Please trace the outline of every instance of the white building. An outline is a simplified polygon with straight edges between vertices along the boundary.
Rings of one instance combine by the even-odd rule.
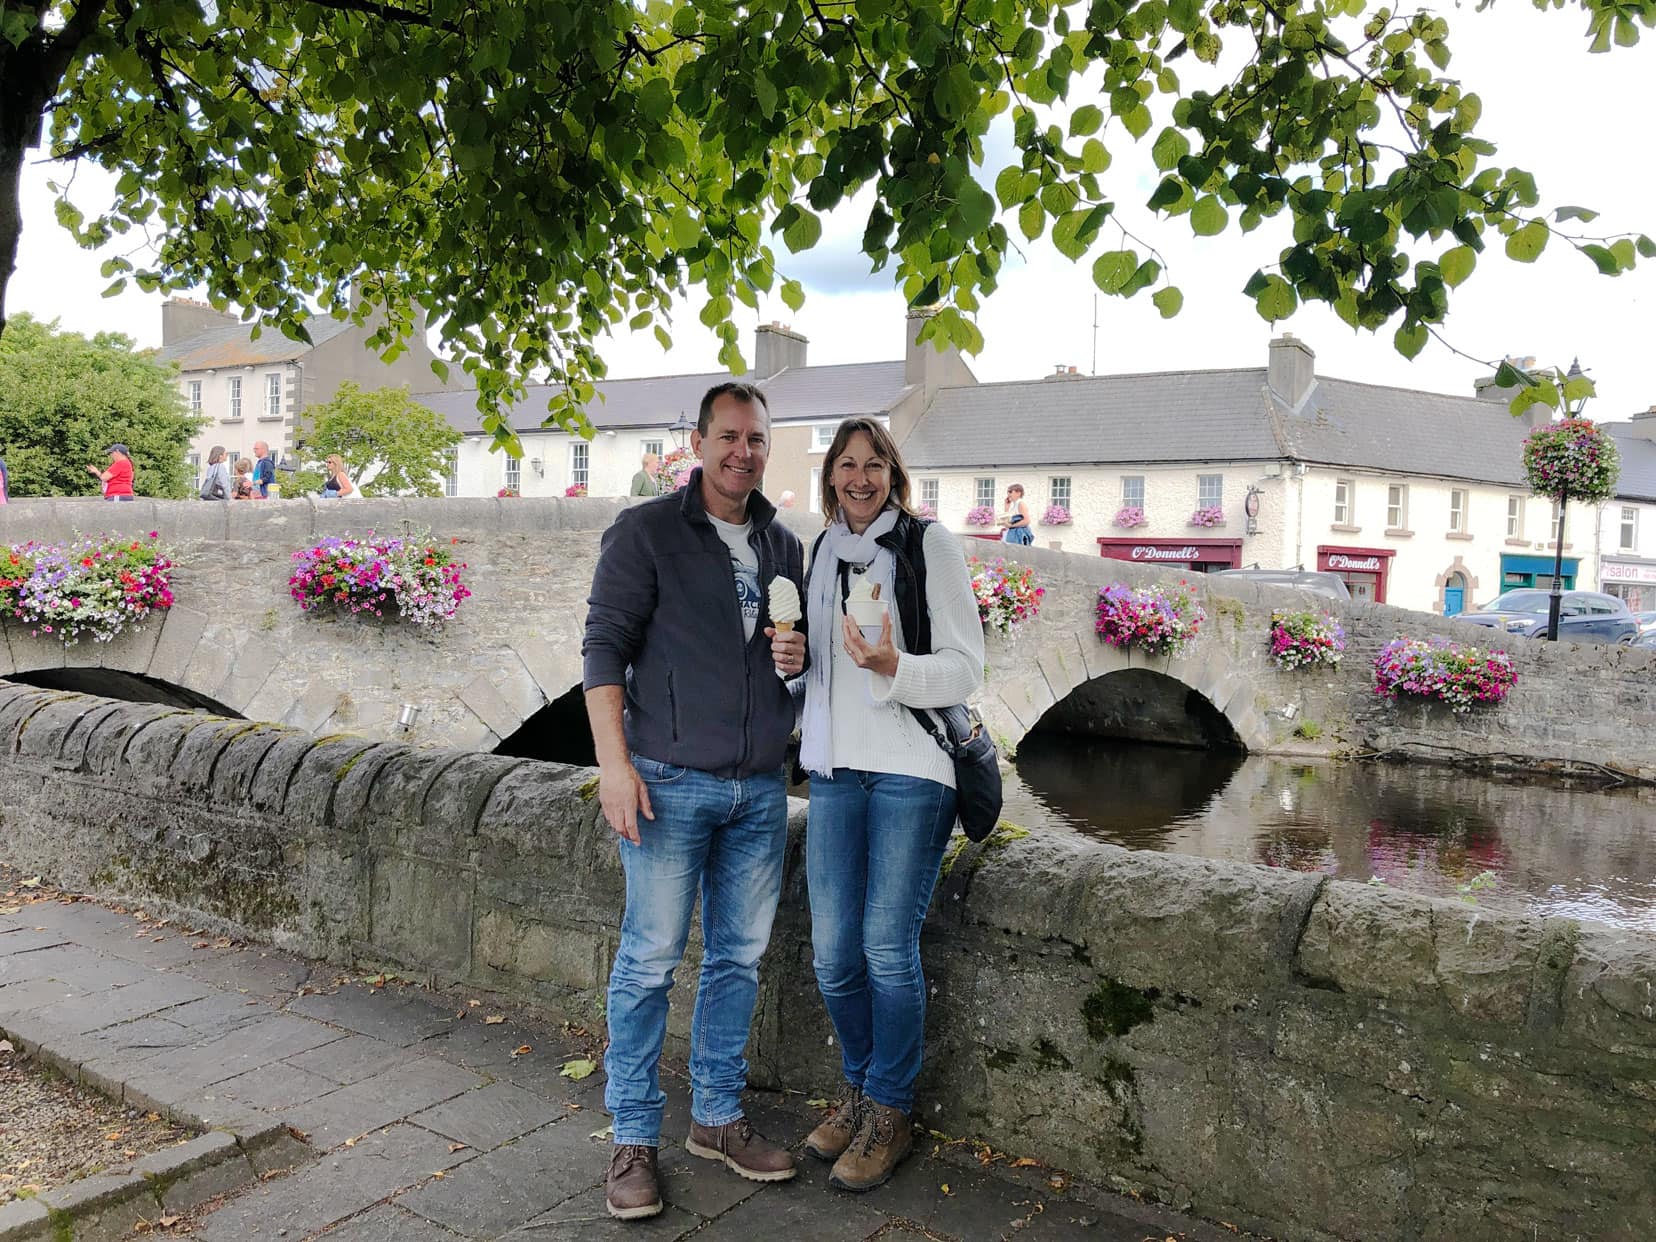
[[[1342,575],[1355,597],[1442,613],[1459,612],[1516,585],[1544,582],[1552,567],[1551,503],[1530,495],[1520,467],[1522,440],[1533,424],[1508,413],[1510,393],[1482,383],[1479,396],[1459,397],[1318,377],[1310,348],[1287,335],[1274,341],[1265,367],[1088,378],[1065,372],[1042,380],[944,389],[903,442],[905,459],[942,519],[959,530],[973,505],[999,506],[1009,483],[1023,483],[1037,521],[1037,542],[1071,551],[1206,570],[1249,566],[1330,570]],[[1584,558],[1592,577],[1595,551],[1590,521],[1582,547],[1567,537],[1564,566],[1567,585],[1574,586]],[[1061,527],[1039,524],[1052,503],[1068,509],[1074,521]],[[1117,526],[1119,510],[1142,508],[1144,525]],[[1224,515],[1215,525],[1196,525],[1196,512],[1213,507]]]
[[[1630,423],[1606,424],[1616,441],[1622,462],[1617,496],[1600,508],[1598,539],[1598,581],[1601,590],[1623,597],[1634,611],[1656,611],[1656,407],[1634,416]]]

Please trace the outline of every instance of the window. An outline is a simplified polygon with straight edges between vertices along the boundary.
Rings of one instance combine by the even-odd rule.
[[[192,415],[200,416],[202,409],[202,382],[198,380],[188,381],[188,398]]]
[[[1388,488],[1387,511],[1386,523],[1388,530],[1406,530],[1407,512],[1407,485],[1391,484]]]
[[[187,454],[187,463],[192,476],[192,493],[199,495],[201,484],[201,457],[198,451]]]
[[[1333,524],[1338,525],[1352,525],[1352,497],[1354,489],[1353,481],[1349,479],[1336,479],[1335,484],[1333,511]]]
[[[572,485],[587,486],[589,479],[590,445],[584,441],[575,441],[570,446],[570,480]]]
[[[820,424],[813,427],[812,452],[826,452],[831,446],[838,424]]]
[[[1454,533],[1465,533],[1467,528],[1467,491],[1460,489],[1452,489],[1450,496],[1449,523],[1449,530]]]
[[[656,456],[658,459],[664,456],[663,447],[665,442],[660,439],[646,439],[641,442],[641,456],[647,454]]]
[[[521,491],[521,458],[507,454],[504,459],[504,487],[516,491]]]
[[[929,506],[933,514],[937,512],[939,500],[939,480],[935,478],[919,479],[919,502],[921,506]]]
[[[282,413],[282,376],[278,373],[267,374],[267,381],[266,406],[265,417],[272,418],[280,417]]]
[[[1197,508],[1223,508],[1223,474],[1198,474],[1197,479]]]
[[[1522,539],[1524,522],[1523,517],[1524,497],[1517,495],[1509,495],[1507,509],[1507,538],[1512,539]]]
[[[997,499],[996,494],[995,481],[994,477],[979,477],[974,479],[974,507],[988,506],[994,509]]]
[[[1558,538],[1561,514],[1559,502],[1555,501],[1551,502],[1548,532],[1548,539],[1555,542]]]
[[[1071,499],[1072,495],[1071,478],[1067,476],[1053,477],[1049,479],[1049,505],[1062,507],[1068,511],[1071,507]]]
[[[227,379],[227,388],[228,404],[226,417],[231,420],[239,420],[243,417],[242,404],[242,378],[237,376]]]
[[[1631,507],[1622,507],[1620,513],[1620,535],[1619,548],[1623,551],[1632,551],[1636,549],[1638,540],[1638,509]]]
[[[1122,507],[1144,508],[1145,481],[1143,476],[1122,476],[1121,481],[1122,488],[1121,495],[1121,503]]]
[[[817,513],[822,512],[821,503],[822,469],[818,467],[813,467],[810,472],[810,484],[808,500],[808,512]]]
[[[447,462],[444,481],[444,494],[448,497],[458,496],[458,448],[450,448],[447,452]]]

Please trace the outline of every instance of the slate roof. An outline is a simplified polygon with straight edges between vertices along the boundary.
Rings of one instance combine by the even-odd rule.
[[[1521,484],[1520,449],[1528,424],[1511,416],[1505,402],[1395,388],[1320,377],[1297,413],[1268,392],[1266,367],[995,383],[942,391],[902,446],[910,469],[1285,460],[1514,485]]]
[[[1617,490],[1617,498],[1649,501],[1656,501],[1656,442],[1634,433],[1632,426],[1627,423],[1605,424],[1616,443],[1621,459],[1621,468]]]
[[[838,419],[855,414],[879,414],[890,410],[907,392],[904,361],[894,361],[787,368],[764,380],[751,375],[742,378],[759,384],[765,392],[774,422]],[[720,372],[603,381],[596,385],[601,396],[585,410],[589,420],[599,429],[664,427],[676,420],[681,410],[694,422],[705,390],[732,377]],[[441,414],[462,434],[481,434],[482,427],[474,390],[415,394],[415,399]],[[553,389],[540,385],[530,387],[525,398],[512,409],[511,420],[514,431],[532,431],[541,428]]]
[[[162,348],[159,356],[165,360],[175,360],[184,372],[218,368],[255,365],[294,360],[350,328],[350,323],[325,316],[313,316],[305,323],[313,339],[311,344],[289,339],[278,329],[267,326],[256,341],[251,337],[251,325],[231,323],[211,328]]]

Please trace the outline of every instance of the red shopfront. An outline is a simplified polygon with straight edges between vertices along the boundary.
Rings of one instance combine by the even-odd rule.
[[[1241,540],[1192,539],[1179,541],[1163,540],[1104,538],[1098,539],[1101,557],[1203,572],[1240,568]]]
[[[1354,600],[1379,603],[1386,602],[1390,562],[1395,553],[1394,549],[1383,549],[1328,546],[1318,546],[1317,570],[1336,573],[1345,581]]]

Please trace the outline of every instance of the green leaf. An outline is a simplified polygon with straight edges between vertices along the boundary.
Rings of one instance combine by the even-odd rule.
[[[1593,243],[1581,245],[1581,252],[1594,262],[1599,272],[1604,275],[1615,276],[1620,274],[1621,268],[1616,258],[1607,247]]]
[[[1119,116],[1125,127],[1135,139],[1140,139],[1147,133],[1152,123],[1152,117],[1148,108],[1141,103]]]
[[[1152,147],[1152,157],[1158,170],[1165,172],[1174,168],[1182,157],[1189,154],[1191,149],[1189,141],[1181,131],[1173,127],[1167,127],[1162,130]]]
[[[1183,300],[1182,292],[1175,286],[1167,286],[1152,295],[1152,301],[1164,319],[1169,319],[1177,315],[1182,308]]]
[[[560,1075],[575,1081],[583,1080],[595,1072],[597,1068],[597,1063],[590,1059],[578,1058],[564,1062],[560,1068]]]
[[[1641,234],[1636,240],[1636,248],[1639,255],[1646,258],[1656,258],[1656,240]]]
[[[799,208],[796,217],[783,231],[783,239],[789,250],[796,254],[811,248],[820,240],[822,230],[820,220],[816,214],[805,208]]]
[[[797,280],[788,279],[783,281],[780,291],[780,295],[784,303],[791,311],[798,312],[802,307],[805,300],[804,290]]]
[[[1421,352],[1427,342],[1429,332],[1423,323],[1405,324],[1394,333],[1394,344],[1399,353],[1411,360]]]
[[[1108,294],[1120,294],[1132,278],[1139,265],[1138,255],[1130,249],[1103,253],[1094,263],[1092,275],[1095,283],[1100,290]]]
[[[1259,314],[1270,323],[1289,317],[1297,307],[1298,300],[1294,290],[1282,277],[1274,274],[1264,277],[1263,286],[1255,296],[1256,308]]]
[[[1518,229],[1506,239],[1505,250],[1508,257],[1519,262],[1533,262],[1543,251],[1550,236],[1549,231],[1544,223],[1537,220],[1529,223]]]
[[[1598,217],[1599,213],[1597,211],[1576,206],[1561,206],[1554,213],[1555,220],[1560,223],[1570,220],[1579,220],[1585,223],[1590,222]]]
[[[1228,214],[1224,206],[1216,196],[1208,195],[1198,199],[1191,213],[1191,222],[1194,233],[1199,236],[1212,236],[1223,232],[1228,223]]]
[[[1453,287],[1459,286],[1472,272],[1476,265],[1476,254],[1469,246],[1461,245],[1446,251],[1439,260],[1440,273],[1446,285]]]
[[[1018,218],[1020,229],[1027,240],[1033,241],[1040,236],[1044,228],[1045,212],[1040,202],[1035,200],[1030,200],[1020,209]]]
[[[1177,178],[1170,176],[1164,178],[1153,193],[1147,204],[1152,210],[1162,211],[1167,209],[1180,201],[1186,192],[1186,184]]]
[[[997,200],[1003,209],[1011,207],[1021,196],[1020,192],[1023,175],[1022,169],[1016,165],[1006,167],[998,176],[995,185]]]
[[[1101,128],[1104,118],[1102,110],[1097,106],[1088,104],[1077,108],[1071,115],[1069,125],[1069,136],[1078,137],[1095,133]]]
[[[1083,172],[1097,174],[1105,172],[1111,164],[1111,156],[1103,142],[1096,138],[1090,138],[1084,143],[1081,155]]]

